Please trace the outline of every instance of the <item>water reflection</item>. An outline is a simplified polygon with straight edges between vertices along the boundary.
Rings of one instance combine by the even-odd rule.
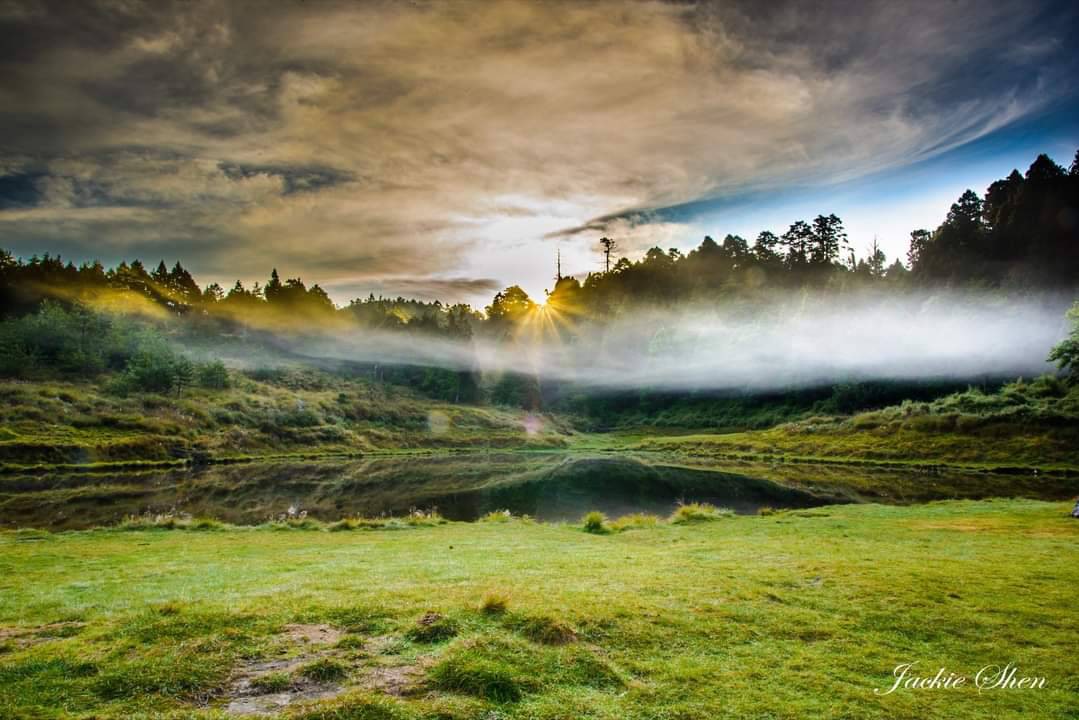
[[[760,507],[802,508],[839,502],[870,500],[901,502],[941,498],[1023,494],[1038,497],[1062,497],[1076,491],[1076,480],[1051,480],[977,474],[929,474],[910,471],[794,465],[766,466],[686,467],[662,460],[618,456],[589,457],[560,454],[508,453],[376,458],[359,461],[266,463],[135,473],[10,476],[0,478],[0,526],[76,529],[115,523],[128,516],[146,513],[178,512],[240,524],[259,524],[294,506],[318,519],[333,520],[348,516],[400,515],[412,508],[436,508],[452,520],[472,520],[492,510],[508,510],[546,520],[576,520],[586,511],[598,509],[614,517],[638,511],[666,515],[680,502],[708,502],[744,513],[756,513]]]

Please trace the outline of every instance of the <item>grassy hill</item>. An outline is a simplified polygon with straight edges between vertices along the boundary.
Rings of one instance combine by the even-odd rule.
[[[552,416],[537,416],[518,410],[455,404],[433,400],[399,385],[383,384],[300,367],[273,371],[231,372],[229,387],[218,389],[187,387],[179,394],[138,393],[118,394],[111,389],[109,376],[83,382],[9,380],[0,382],[0,462],[7,466],[140,462],[167,462],[312,453],[351,453],[442,448],[562,447],[571,433],[569,423]]]

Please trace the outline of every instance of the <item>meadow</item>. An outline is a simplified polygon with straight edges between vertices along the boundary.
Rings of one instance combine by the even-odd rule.
[[[259,710],[284,718],[903,718],[1072,718],[1079,674],[1073,636],[1079,613],[1073,597],[1079,574],[1074,558],[1079,523],[1067,516],[1071,504],[1016,500],[941,502],[909,507],[850,505],[737,517],[689,507],[669,520],[637,515],[617,523],[593,517],[583,524],[541,524],[496,513],[478,523],[450,523],[431,516],[325,525],[304,520],[243,529],[208,521],[133,523],[126,527],[54,534],[26,531],[0,533],[0,715],[15,718],[223,718]],[[1042,689],[902,689],[885,696],[895,666],[906,661],[932,675],[939,667],[973,676],[983,665],[1016,663],[1022,674],[1046,678]]]

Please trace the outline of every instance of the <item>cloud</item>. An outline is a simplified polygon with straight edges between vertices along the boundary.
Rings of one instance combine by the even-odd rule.
[[[0,225],[17,252],[43,252],[56,242],[76,256],[92,257],[107,249],[181,257],[207,279],[264,277],[270,264],[330,287],[389,278],[426,278],[498,276],[499,284],[550,275],[531,263],[507,277],[506,249],[556,234],[566,242],[589,244],[605,232],[619,232],[625,249],[669,242],[695,229],[649,213],[679,203],[798,184],[836,182],[933,156],[1022,118],[1075,91],[1075,59],[1066,41],[1077,12],[1065,3],[927,3],[916,11],[898,3],[687,3],[557,2],[395,3],[198,1],[166,4],[146,2],[16,3],[0,14],[0,211]],[[101,207],[139,208],[126,226],[118,209],[104,228]]]

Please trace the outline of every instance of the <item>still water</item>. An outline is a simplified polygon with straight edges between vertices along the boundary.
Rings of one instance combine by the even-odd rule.
[[[706,502],[742,513],[756,513],[761,507],[804,508],[843,502],[914,502],[938,498],[1007,495],[1049,497],[1076,492],[1076,481],[1037,481],[1013,477],[971,476],[809,466],[759,466],[689,467],[659,458],[520,453],[411,457],[386,457],[361,460],[263,463],[132,473],[0,476],[0,526],[75,529],[116,523],[133,514],[182,513],[240,524],[258,524],[294,508],[322,521],[358,516],[402,515],[413,508],[435,509],[451,520],[473,520],[495,509],[548,521],[576,520],[587,511],[600,510],[613,518],[636,511],[667,515],[681,502]]]

